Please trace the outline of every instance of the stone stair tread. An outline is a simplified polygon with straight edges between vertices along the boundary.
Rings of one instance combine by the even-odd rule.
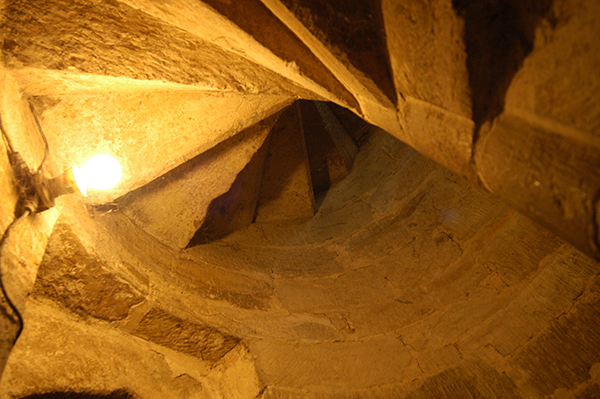
[[[300,109],[298,105],[293,105],[281,117],[273,130],[265,167],[256,213],[255,220],[261,222],[279,220],[307,220],[315,215],[315,203],[308,157],[306,150]]]
[[[245,167],[238,175],[228,191],[210,202],[205,219],[188,244],[187,248],[208,243],[225,237],[250,225],[254,219],[265,161],[270,141],[270,135],[264,141],[262,145]]]
[[[355,156],[357,152],[357,147],[341,125],[334,125],[335,121],[330,124],[335,127],[328,127],[326,122],[316,106],[316,102],[308,101],[300,101],[299,104],[302,110],[307,151],[310,164],[313,187],[316,196],[320,198],[332,186],[340,182],[348,175]],[[332,135],[329,130],[334,130],[337,142],[333,140]],[[335,118],[325,110],[326,117]]]
[[[345,166],[349,172],[352,167],[353,162],[358,152],[358,147],[351,137],[332,111],[327,103],[320,101],[313,101],[322,119],[325,128],[335,145],[337,150],[340,155]]]
[[[34,98],[34,104],[40,115],[57,173],[75,164],[80,166],[95,154],[110,153],[122,163],[124,173],[121,181],[114,189],[95,193],[93,199],[96,204],[115,200],[129,192],[145,185],[162,175],[282,109],[291,103],[292,99],[280,96],[248,96],[233,92],[223,93],[172,91],[115,93],[84,96],[47,96]],[[235,119],[226,117],[230,113],[234,113],[239,117]]]
[[[176,248],[185,248],[203,224],[212,201],[230,190],[239,175],[263,144],[279,115],[276,114],[257,124],[250,127],[239,134],[167,173],[151,183],[131,193],[120,200],[120,209],[138,225],[166,245]]]

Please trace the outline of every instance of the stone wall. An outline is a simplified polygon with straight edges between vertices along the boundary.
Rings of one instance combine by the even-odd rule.
[[[43,171],[50,177],[98,152],[113,151],[124,161],[125,178],[113,192],[92,198],[70,197],[57,200],[57,207],[24,220],[6,242],[1,260],[3,282],[25,321],[25,329],[13,349],[19,323],[4,300],[1,313],[0,398],[34,397],[46,394],[139,397],[273,398],[438,397],[583,398],[595,396],[599,383],[598,292],[600,157],[598,134],[598,3],[594,1],[372,1],[250,0],[237,4],[210,0],[32,1],[3,1],[3,68],[0,72],[0,116],[10,141],[32,171],[39,166],[46,152],[29,107],[33,104],[48,138],[50,158]],[[18,183],[4,140],[0,144],[0,232],[22,212]],[[337,109],[339,136],[320,126],[324,103],[293,103],[296,99],[333,101],[372,123],[372,127]]]

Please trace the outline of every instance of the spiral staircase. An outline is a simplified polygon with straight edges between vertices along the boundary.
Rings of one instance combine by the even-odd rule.
[[[42,160],[44,149],[26,102],[38,113],[51,151],[45,173],[51,176],[102,151],[118,157],[124,169],[123,181],[111,192],[96,192],[88,198],[64,198],[47,214],[53,229],[30,285],[12,272],[13,286],[27,287],[15,295],[24,315],[25,329],[11,353],[0,383],[0,398],[69,394],[84,397],[371,398],[559,398],[593,398],[599,387],[600,341],[597,334],[599,294],[600,156],[598,78],[598,4],[593,1],[436,1],[188,0],[40,1],[6,0],[3,13],[3,119],[9,130],[24,132],[15,141],[32,168]]]

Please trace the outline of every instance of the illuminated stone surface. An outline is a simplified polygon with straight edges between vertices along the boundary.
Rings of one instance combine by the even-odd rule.
[[[53,392],[115,397],[164,398],[594,398],[600,385],[599,242],[600,188],[598,3],[590,0],[487,1],[372,1],[250,0],[233,4],[216,0],[6,1],[3,8],[4,62],[0,76],[0,116],[10,140],[32,171],[41,163],[45,149],[27,105],[33,103],[49,142],[50,154],[44,171],[49,177],[102,151],[118,156],[124,168],[124,181],[114,190],[88,198],[70,196],[57,199],[57,207],[24,221],[9,239],[2,260],[3,280],[26,325],[16,345],[17,319],[4,300],[0,320],[0,398],[32,397]],[[3,232],[20,211],[17,184],[2,141],[0,147],[0,226]]]

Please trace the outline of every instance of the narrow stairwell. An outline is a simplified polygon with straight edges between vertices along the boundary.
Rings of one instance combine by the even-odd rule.
[[[224,237],[253,223],[282,223],[301,224],[314,216],[329,189],[342,181],[350,172],[359,148],[354,138],[357,130],[365,131],[366,122],[356,118],[350,134],[337,118],[332,109],[339,113],[350,113],[333,104],[322,102],[301,100],[274,114],[170,171],[144,187],[138,189],[115,201],[123,212],[137,225],[168,246],[180,249],[207,243]],[[164,194],[170,198],[169,204],[164,204]]]
[[[129,392],[139,398],[203,396],[234,399],[498,397],[522,398],[593,397],[600,388],[600,293],[600,68],[600,2],[593,0],[326,0],[5,0],[2,4],[3,64],[0,68],[0,116],[30,168],[39,165],[45,149],[26,104],[33,102],[48,140],[50,155],[45,173],[51,177],[101,151],[117,156],[124,166],[123,180],[114,190],[85,198],[61,197],[42,228],[43,214],[20,226],[7,257],[6,281],[23,307],[25,327],[16,345],[8,333],[0,352],[0,399],[56,392]],[[8,227],[19,202],[9,162],[0,156],[3,198],[0,222]],[[18,324],[10,317],[0,318],[13,331]]]

